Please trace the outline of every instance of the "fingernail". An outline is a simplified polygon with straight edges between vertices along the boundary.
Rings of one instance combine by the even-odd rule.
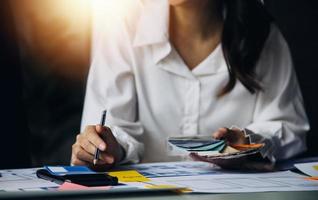
[[[106,147],[105,148],[105,144],[100,144],[99,147],[100,150],[104,151]]]

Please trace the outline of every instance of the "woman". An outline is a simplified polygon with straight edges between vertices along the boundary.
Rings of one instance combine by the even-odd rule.
[[[116,19],[116,26],[106,29],[107,21],[101,21],[96,24],[94,39],[93,60],[89,75],[82,124],[83,133],[79,134],[73,148],[71,164],[76,165],[92,165],[96,147],[102,152],[97,165],[103,169],[118,163],[168,161],[181,159],[168,155],[166,148],[166,139],[170,136],[212,135],[215,139],[224,138],[231,143],[244,144],[251,142],[262,142],[266,144],[261,153],[262,159],[268,159],[273,162],[289,158],[305,151],[305,134],[309,127],[303,106],[301,94],[286,42],[265,11],[261,2],[257,0],[143,0],[136,1],[128,16]],[[108,109],[107,120],[108,128],[97,125],[101,111]],[[224,128],[234,126],[241,127],[232,129]]]

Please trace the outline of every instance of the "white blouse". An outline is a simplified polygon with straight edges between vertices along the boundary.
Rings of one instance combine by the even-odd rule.
[[[82,131],[85,126],[98,123],[102,110],[108,109],[107,122],[118,141],[126,151],[126,157],[124,162],[147,162],[180,160],[181,158],[169,156],[166,146],[166,139],[170,136],[183,136],[210,135],[220,127],[228,127],[235,125],[246,129],[250,136],[252,142],[265,142],[267,147],[262,150],[262,155],[274,161],[292,157],[306,150],[305,140],[306,132],[310,129],[303,105],[303,101],[287,43],[277,28],[273,26],[257,66],[256,72],[264,90],[252,95],[239,81],[231,92],[221,98],[217,98],[217,94],[228,82],[229,77],[221,45],[216,48],[207,58],[191,71],[185,64],[169,41],[168,27],[169,15],[169,5],[167,0],[135,0],[129,6],[129,11],[124,15],[109,14],[99,7],[95,13],[93,41],[93,52],[92,63],[89,74],[82,123]]]

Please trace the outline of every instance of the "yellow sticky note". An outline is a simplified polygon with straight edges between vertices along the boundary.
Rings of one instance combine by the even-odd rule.
[[[151,180],[147,178],[138,172],[139,171],[133,170],[129,170],[127,171],[120,171],[110,172],[108,173],[109,175],[117,177],[120,182],[146,182]]]
[[[318,165],[314,165],[313,168],[318,171]]]
[[[148,185],[146,186],[145,187],[145,188],[152,189],[170,189],[178,193],[188,193],[192,192],[192,190],[188,188],[181,188],[177,186],[171,185]]]
[[[145,187],[145,188],[152,189],[176,189],[177,187],[173,185],[148,185],[146,186]]]

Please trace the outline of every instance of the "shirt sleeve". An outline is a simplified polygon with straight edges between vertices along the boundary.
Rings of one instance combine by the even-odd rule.
[[[138,142],[143,134],[143,128],[141,124],[138,120],[137,109],[137,100],[135,87],[134,74],[132,70],[133,57],[133,53],[128,32],[126,31],[124,21],[117,16],[110,16],[104,11],[99,8],[98,12],[95,13],[93,27],[92,61],[87,82],[85,99],[82,120],[81,131],[88,125],[93,125],[99,123],[99,119],[103,110],[107,109],[107,116],[106,123],[111,129],[117,140],[125,151],[125,157],[122,163],[129,162],[135,163],[139,162],[144,148],[143,144]]]
[[[266,144],[262,152],[263,157],[267,157],[273,162],[290,158],[305,151],[306,149],[306,133],[309,129],[309,125],[303,103],[302,95],[300,89],[294,69],[288,45],[283,37],[276,27],[274,27],[266,44],[260,60],[258,73],[261,77],[261,83],[263,87],[263,91],[258,92],[254,115],[252,123],[246,127],[246,132],[249,134],[251,142],[263,142]]]

